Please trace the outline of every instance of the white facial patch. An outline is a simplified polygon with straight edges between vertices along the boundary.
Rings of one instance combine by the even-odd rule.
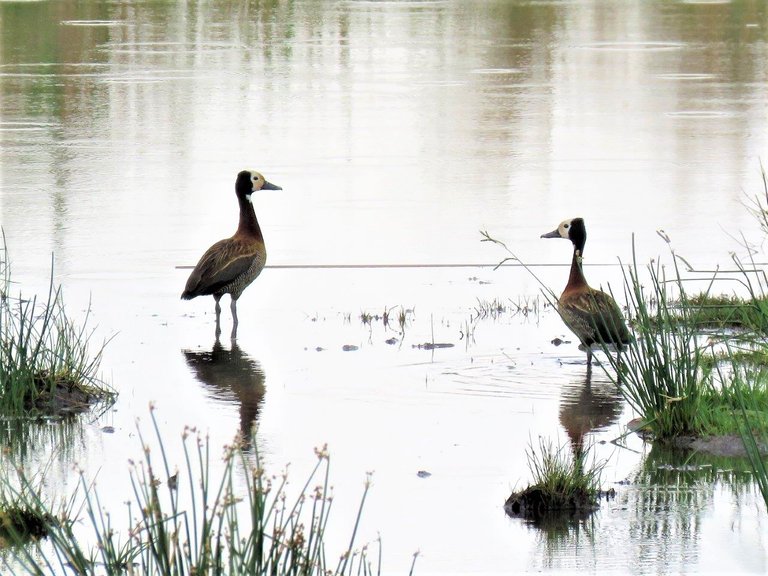
[[[569,239],[569,232],[571,225],[572,220],[569,219],[564,221],[559,225],[558,230],[561,237],[565,239]]]

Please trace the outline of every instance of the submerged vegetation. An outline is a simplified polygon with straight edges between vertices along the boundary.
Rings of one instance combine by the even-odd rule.
[[[400,334],[403,335],[414,314],[413,308],[407,308],[401,305],[399,306],[389,307],[385,306],[380,314],[366,311],[364,310],[360,312],[359,317],[360,322],[366,326],[372,327],[374,322],[380,322],[385,329],[395,329],[395,323]]]
[[[81,473],[78,496],[83,500],[81,506],[66,506],[67,513],[46,525],[48,540],[13,549],[13,559],[6,559],[9,570],[20,565],[28,574],[120,575],[124,574],[165,575],[199,574],[216,575],[296,574],[304,575],[353,574],[365,575],[380,573],[380,555],[373,561],[366,546],[355,548],[356,537],[369,484],[365,487],[347,549],[337,556],[330,555],[325,548],[325,531],[328,524],[332,501],[329,484],[329,455],[325,449],[316,450],[317,463],[298,496],[293,500],[287,490],[288,478],[286,473],[276,476],[268,475],[256,452],[253,460],[237,443],[225,448],[222,474],[214,479],[210,444],[193,430],[185,430],[183,446],[185,469],[172,473],[153,411],[152,418],[160,455],[158,463],[139,430],[139,436],[144,447],[144,460],[132,466],[130,472],[134,500],[128,503],[128,525],[123,532],[112,524],[116,512],[102,509],[97,489]],[[3,492],[25,508],[36,511],[43,518],[54,518],[53,507],[39,496],[22,472],[22,489]],[[86,541],[81,523],[95,535],[95,540]]]
[[[47,297],[42,303],[35,297],[29,299],[11,294],[12,282],[7,248],[4,239],[0,251],[0,413],[6,416],[47,416],[83,412],[98,402],[111,403],[115,395],[98,377],[98,370],[102,355],[103,347],[91,356],[89,348],[91,333],[87,328],[87,316],[81,324],[77,324],[67,316],[63,304],[61,289],[54,286],[52,271]]]
[[[531,317],[538,317],[542,306],[538,296],[531,298],[518,298],[518,300],[513,300],[509,298],[502,300],[495,298],[491,300],[485,300],[478,298],[471,315],[471,320],[475,322],[482,320],[489,319],[496,320],[506,315],[513,317],[521,316],[525,318]]]

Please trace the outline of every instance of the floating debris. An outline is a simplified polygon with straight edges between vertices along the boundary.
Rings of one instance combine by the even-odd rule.
[[[454,347],[454,343],[438,343],[429,342],[425,343],[412,345],[412,348],[415,348],[427,350],[432,350],[440,348],[449,348]]]
[[[385,340],[385,343],[389,345],[393,345],[397,343],[398,341],[398,339],[394,337],[388,338],[390,339]]]
[[[421,470],[417,472],[417,476],[420,478],[427,478],[431,476],[432,475],[430,472],[423,470]]]
[[[359,349],[360,348],[356,345],[348,344],[344,344],[342,348],[343,351],[355,351]]]
[[[616,496],[616,492],[614,488],[610,488],[610,489],[598,492],[598,498],[600,499],[611,500],[615,498]]]

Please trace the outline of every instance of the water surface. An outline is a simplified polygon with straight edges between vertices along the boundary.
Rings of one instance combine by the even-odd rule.
[[[727,263],[741,240],[762,241],[744,200],[763,193],[759,162],[768,150],[766,8],[760,2],[572,1],[276,2],[226,3],[0,2],[0,217],[13,261],[14,278],[26,293],[46,289],[51,253],[71,311],[77,317],[90,305],[97,339],[116,335],[105,351],[104,375],[121,393],[114,410],[85,424],[52,472],[66,488],[72,460],[97,474],[119,509],[128,493],[125,463],[139,454],[135,418],[146,424],[150,401],[171,444],[187,425],[204,430],[218,447],[257,420],[259,449],[275,471],[289,461],[298,487],[313,462],[313,447],[329,443],[336,498],[331,543],[345,544],[367,471],[374,471],[374,485],[364,518],[363,539],[383,538],[386,573],[405,571],[419,549],[418,573],[539,571],[564,572],[765,572],[765,509],[749,483],[684,473],[672,478],[653,475],[658,459],[634,436],[615,446],[632,415],[598,369],[588,383],[583,356],[555,314],[541,306],[534,315],[512,314],[513,305],[534,302],[540,287],[522,268],[430,268],[437,264],[489,264],[506,256],[499,247],[480,243],[479,230],[489,230],[529,264],[568,264],[570,246],[538,238],[566,217],[583,216],[588,224],[587,271],[591,283],[618,286],[621,276],[615,262],[631,258],[633,233],[640,262],[669,250],[656,231],[663,228],[678,252],[700,269]],[[214,343],[212,299],[179,302],[188,264],[235,227],[234,177],[246,166],[260,170],[284,191],[261,193],[255,201],[269,251],[269,268],[241,299],[238,341]],[[586,524],[545,531],[505,517],[501,506],[511,490],[529,481],[525,448],[539,436],[593,444],[597,457],[609,459],[603,480],[619,494]],[[409,309],[407,328],[360,322],[360,312],[379,313]],[[510,305],[504,315],[475,322],[478,305],[497,299]],[[565,283],[566,267],[534,268],[555,292]],[[423,265],[415,268],[305,268],[328,264]],[[57,437],[39,434],[40,451],[52,451]],[[454,347],[426,350],[420,343],[451,343]]]

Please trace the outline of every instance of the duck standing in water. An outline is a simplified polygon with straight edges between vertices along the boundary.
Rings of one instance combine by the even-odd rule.
[[[224,294],[231,294],[231,310],[233,319],[232,338],[236,336],[238,323],[237,312],[237,301],[246,287],[252,283],[262,271],[266,262],[266,250],[261,230],[257,220],[252,201],[252,194],[259,190],[281,190],[282,188],[268,182],[259,172],[249,170],[239,172],[235,185],[235,189],[239,205],[239,225],[234,235],[229,238],[218,241],[205,252],[189,276],[181,298],[187,300],[200,296],[211,295],[215,298],[216,326],[216,337],[220,336],[220,300]]]
[[[591,347],[595,344],[607,344],[614,345],[620,350],[623,346],[631,342],[631,337],[619,307],[613,298],[604,292],[590,287],[585,279],[582,268],[583,253],[586,240],[586,229],[582,217],[562,221],[556,230],[540,236],[544,238],[563,238],[571,241],[574,249],[568,282],[558,301],[558,312],[567,326],[580,340],[587,353],[587,365],[591,367],[592,352]]]

